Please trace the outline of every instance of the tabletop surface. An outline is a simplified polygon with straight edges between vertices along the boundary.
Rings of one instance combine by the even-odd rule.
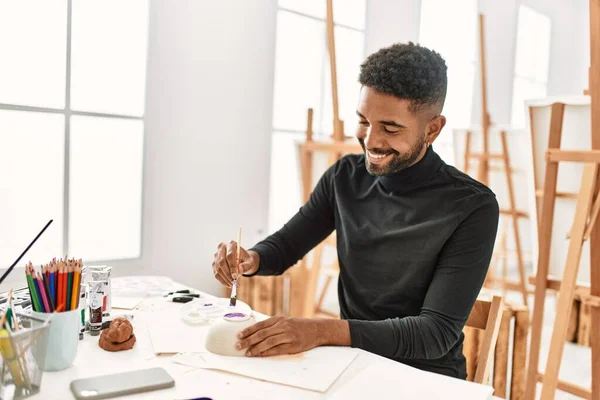
[[[29,399],[75,399],[70,390],[70,382],[76,379],[154,367],[162,367],[176,380],[173,388],[120,397],[120,399],[193,399],[204,397],[214,400],[223,399],[249,400],[254,399],[329,399],[344,385],[351,380],[366,367],[374,363],[388,363],[395,364],[395,362],[371,353],[356,348],[358,355],[350,365],[325,393],[311,391],[259,380],[220,371],[190,367],[173,363],[168,355],[156,355],[153,350],[151,340],[145,325],[157,310],[171,310],[178,313],[182,304],[167,301],[163,297],[146,298],[136,310],[125,310],[113,309],[112,315],[133,314],[134,318],[132,322],[137,341],[132,350],[113,353],[103,350],[98,345],[98,336],[91,336],[87,332],[79,343],[77,356],[72,367],[58,372],[44,372],[40,392]],[[255,312],[256,319],[262,319],[268,317]],[[456,398],[449,394],[449,398]]]

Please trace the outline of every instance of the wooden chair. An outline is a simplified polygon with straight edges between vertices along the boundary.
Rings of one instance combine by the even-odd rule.
[[[482,332],[481,347],[477,357],[473,357],[469,354],[465,354],[468,365],[468,372],[471,371],[467,380],[483,384],[487,384],[490,375],[491,363],[495,350],[503,313],[503,297],[494,295],[491,301],[483,300],[477,300],[466,323],[466,327]],[[465,347],[465,353],[469,353],[468,349]],[[476,365],[470,364],[475,361]]]

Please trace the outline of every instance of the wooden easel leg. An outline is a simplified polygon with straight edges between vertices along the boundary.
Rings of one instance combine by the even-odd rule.
[[[315,311],[317,312],[321,312],[323,308],[323,305],[330,283],[331,285],[332,277],[331,275],[327,275],[320,295],[317,301],[317,303],[315,307]],[[333,269],[334,264],[335,265],[335,269],[339,272],[339,265],[337,257],[329,268]]]
[[[307,270],[306,279],[307,277],[306,287],[306,291],[304,299],[305,302],[304,307],[303,317],[309,318],[313,318],[315,309],[314,305],[317,285],[320,272],[321,272],[322,258],[324,247],[324,243],[319,243],[313,252],[313,259],[311,264],[311,268]]]
[[[528,343],[529,321],[529,311],[526,307],[521,309],[515,310],[515,318],[513,338],[513,351],[512,364],[511,383],[510,400],[522,400],[525,395],[525,390],[526,384],[525,380],[526,376],[526,366]]]
[[[489,158],[486,157],[489,155],[489,130],[491,123],[488,113],[487,102],[487,91],[485,39],[484,15],[479,12],[479,44],[481,91],[481,110],[482,116],[481,120],[482,153],[485,157],[480,159],[480,161],[477,180],[485,185],[489,185]]]
[[[506,297],[508,289],[507,285],[508,281],[508,270],[507,272],[508,266],[508,250],[506,240],[507,233],[508,227],[507,228],[508,222],[507,220],[505,226],[504,230],[504,234],[502,238],[501,246],[501,250],[504,255],[502,258],[502,284],[503,296]]]
[[[501,215],[500,217],[502,221],[501,223],[500,230],[498,236],[499,237],[498,244],[498,250],[494,251],[486,277],[484,283],[484,287],[495,288],[496,276],[495,272],[497,270],[499,259],[504,269],[506,268],[507,252],[506,239],[507,229],[507,225],[508,221]],[[507,288],[503,285],[503,291]]]
[[[513,212],[511,216],[516,250],[521,289],[524,305],[528,306],[527,281],[523,259],[519,226],[519,221],[517,213],[516,203],[514,193],[512,177],[512,172],[508,150],[506,135],[506,131],[501,131],[501,141],[503,152],[503,158],[509,198],[510,210]]]
[[[589,93],[591,97],[591,111],[592,149],[600,149],[600,0],[589,0],[590,12],[590,59],[589,82]],[[594,334],[591,336],[592,368],[592,389],[591,400],[600,400],[600,308],[596,307],[591,307],[591,329]],[[593,229],[590,236],[590,264],[591,268],[590,275],[591,281],[590,294],[596,296],[600,296],[600,224],[596,224]]]
[[[312,153],[300,145],[300,162],[302,181],[302,201],[307,202],[310,196],[312,189],[311,181],[312,181],[313,164]],[[309,107],[307,114],[307,121],[306,142],[312,141],[313,129],[312,130],[313,122],[313,110]]]
[[[542,199],[542,209],[540,221],[538,263],[536,272],[534,305],[531,326],[531,340],[526,383],[525,400],[534,400],[536,391],[539,358],[544,309],[548,279],[551,244],[551,236],[555,206],[557,184],[558,162],[547,162],[546,167],[544,186],[544,195]],[[552,106],[548,148],[560,148],[565,104],[555,102]]]
[[[579,267],[588,214],[593,197],[598,167],[596,163],[587,163],[585,166],[575,214],[573,227],[567,257],[564,275],[561,284],[558,299],[556,318],[550,344],[550,349],[542,385],[541,399],[553,399],[558,386],[558,377],[571,308]]]
[[[463,172],[468,175],[469,163],[471,155],[471,142],[472,132],[470,131],[466,131],[465,144],[464,158],[463,165]]]
[[[509,351],[509,337],[511,321],[514,314],[513,310],[507,306],[504,310],[498,335],[494,357],[493,379],[494,395],[501,398],[506,398]]]

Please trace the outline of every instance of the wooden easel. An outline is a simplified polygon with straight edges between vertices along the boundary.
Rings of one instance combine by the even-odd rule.
[[[305,283],[300,292],[296,286],[292,294],[292,300],[298,305],[293,308],[294,312],[300,313],[305,317],[338,317],[338,315],[327,311],[322,307],[326,293],[332,279],[339,274],[339,264],[336,256],[333,262],[325,271],[326,279],[316,304],[315,297],[319,275],[322,270],[322,259],[325,246],[336,246],[335,232],[316,246],[313,253],[313,257],[310,268],[305,258],[302,264],[302,269],[291,279],[302,279]],[[332,165],[344,155],[350,153],[362,153],[363,151],[359,143],[355,141],[339,140],[327,141],[314,141],[312,134],[312,121],[313,109],[308,109],[306,140],[299,145],[300,158],[302,175],[303,199],[304,204],[308,201],[312,188],[313,157],[315,153],[324,153],[329,154],[328,161],[328,166]],[[340,122],[339,126],[344,127]]]
[[[600,161],[600,0],[590,0],[591,65],[589,72],[589,91],[591,99],[591,120],[592,150],[584,151],[566,151],[560,150],[561,133],[564,104],[557,103],[552,106],[551,124],[546,164],[540,231],[538,265],[536,277],[535,298],[532,322],[532,337],[527,375],[526,400],[535,399],[537,380],[542,382],[541,400],[553,399],[558,388],[580,397],[595,400],[600,400],[600,316],[600,224],[595,223],[600,209],[600,176],[598,172]],[[583,301],[591,306],[591,322],[593,335],[591,341],[592,363],[592,381],[591,390],[558,379],[572,302],[578,289],[576,282],[584,240],[590,240],[590,293]],[[584,163],[584,170],[577,202],[573,224],[571,228],[566,264],[562,279],[551,281],[548,278],[552,224],[554,213],[559,162],[577,162]],[[546,367],[542,373],[538,372],[539,357],[545,298],[545,292],[551,286],[559,286],[559,291],[557,309]]]
[[[332,140],[324,141],[313,140],[313,110],[308,108],[307,119],[306,141],[299,145],[300,162],[302,177],[302,199],[303,203],[307,202],[312,191],[313,157],[315,153],[328,153],[328,166],[332,165],[347,153],[362,153],[362,148],[356,140],[348,141],[344,133],[344,123],[339,117],[339,110],[334,30],[333,7],[333,0],[326,0],[327,12],[326,25],[329,60],[330,61],[332,100],[333,104],[333,129]],[[288,272],[290,279],[290,314],[296,316],[312,317],[316,315],[334,316],[322,309],[322,304],[331,279],[339,273],[339,267],[336,260],[326,272],[326,281],[315,308],[315,301],[316,289],[321,268],[321,260],[325,246],[330,245],[335,247],[335,233],[314,248],[312,263],[309,267],[306,257]]]
[[[484,35],[484,15],[479,13],[479,28],[480,60],[482,114],[481,119],[482,123],[481,127],[483,150],[479,153],[471,152],[471,139],[472,133],[469,129],[466,134],[463,172],[468,173],[471,158],[479,160],[477,176],[477,180],[484,184],[489,186],[489,176],[490,170],[499,169],[489,165],[491,159],[499,160],[503,163],[499,170],[504,172],[508,189],[509,209],[500,209],[500,213],[511,218],[516,250],[517,262],[520,281],[516,287],[507,282],[506,276],[499,280],[495,277],[494,268],[490,268],[484,285],[493,287],[498,280],[504,289],[512,289],[516,288],[521,291],[524,305],[528,305],[527,283],[520,236],[519,223],[519,218],[529,218],[527,213],[517,210],[512,177],[513,170],[510,161],[506,135],[505,131],[500,132],[502,152],[498,154],[492,154],[489,150],[489,132],[492,124],[487,106],[487,94]],[[498,255],[497,249],[495,259],[507,256],[505,246],[501,246],[502,255]],[[501,244],[506,242],[506,230],[502,229],[500,237]]]

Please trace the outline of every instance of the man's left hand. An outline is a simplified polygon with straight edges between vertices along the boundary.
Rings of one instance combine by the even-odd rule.
[[[275,316],[246,328],[239,333],[236,348],[240,349],[247,349],[246,356],[270,356],[284,354],[293,354],[312,349],[322,344],[322,336],[321,327],[318,320],[305,318],[290,318],[279,316]]]

